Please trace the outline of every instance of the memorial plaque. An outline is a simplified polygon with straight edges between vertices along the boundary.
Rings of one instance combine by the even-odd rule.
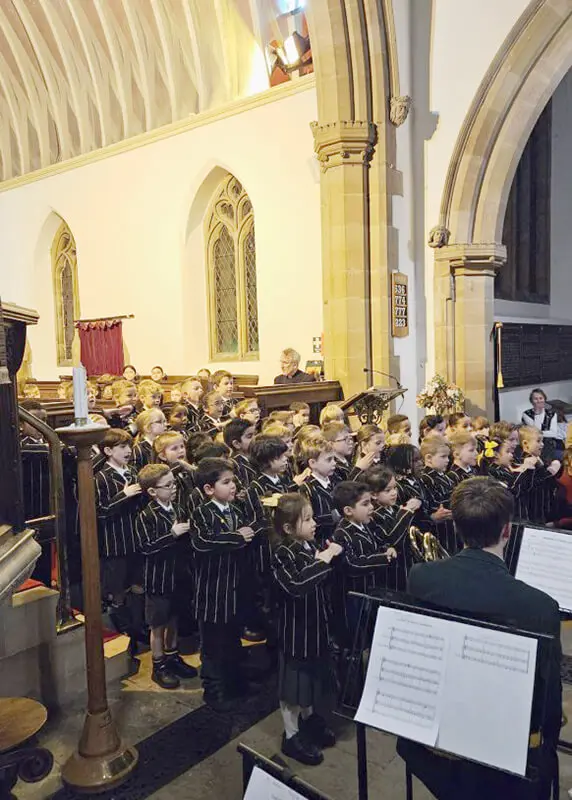
[[[506,389],[520,386],[541,385],[545,383],[572,379],[572,326],[503,323],[501,330],[501,349],[503,382]]]

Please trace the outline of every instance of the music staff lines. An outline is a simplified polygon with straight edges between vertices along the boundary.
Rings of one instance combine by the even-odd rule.
[[[407,722],[413,721],[422,727],[429,727],[434,723],[437,711],[436,706],[427,703],[419,702],[397,696],[378,690],[377,689],[372,711],[376,714],[389,716]]]
[[[439,671],[427,669],[406,663],[382,658],[379,673],[379,678],[385,683],[416,690],[422,691],[429,694],[438,694],[441,673]]]
[[[462,659],[481,663],[511,671],[527,674],[529,670],[529,653],[525,650],[470,636],[463,636]]]
[[[442,661],[444,653],[445,643],[443,637],[391,626],[383,637],[382,642],[388,649],[409,654],[413,654],[421,656],[428,659],[432,659]]]

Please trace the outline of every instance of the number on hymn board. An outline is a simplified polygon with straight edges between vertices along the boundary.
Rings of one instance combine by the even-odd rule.
[[[408,278],[405,274],[399,273],[392,273],[391,278],[391,301],[392,323],[392,335],[395,337],[402,337],[407,336],[409,332],[408,295]]]

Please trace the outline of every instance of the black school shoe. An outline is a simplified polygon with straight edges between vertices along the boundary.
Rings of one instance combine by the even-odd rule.
[[[333,747],[336,743],[336,737],[334,731],[328,727],[326,721],[316,713],[304,720],[300,715],[299,720],[299,729],[304,738],[308,741],[320,748],[324,748]]]
[[[305,740],[299,732],[289,739],[283,733],[281,750],[283,754],[303,764],[311,766],[316,766],[322,763],[324,757],[321,751],[314,745]]]
[[[161,662],[153,662],[153,669],[151,679],[163,689],[177,689],[180,685],[180,681],[178,677],[171,672],[165,658]]]
[[[198,674],[197,669],[187,664],[177,651],[173,653],[166,654],[165,658],[168,670],[171,674],[183,680],[195,678]]]

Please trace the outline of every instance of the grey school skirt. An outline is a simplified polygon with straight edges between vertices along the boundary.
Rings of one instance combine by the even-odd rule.
[[[288,705],[306,707],[312,706],[325,711],[335,708],[338,691],[338,684],[332,659],[329,655],[307,660],[291,658],[280,652],[279,659],[279,699]]]

